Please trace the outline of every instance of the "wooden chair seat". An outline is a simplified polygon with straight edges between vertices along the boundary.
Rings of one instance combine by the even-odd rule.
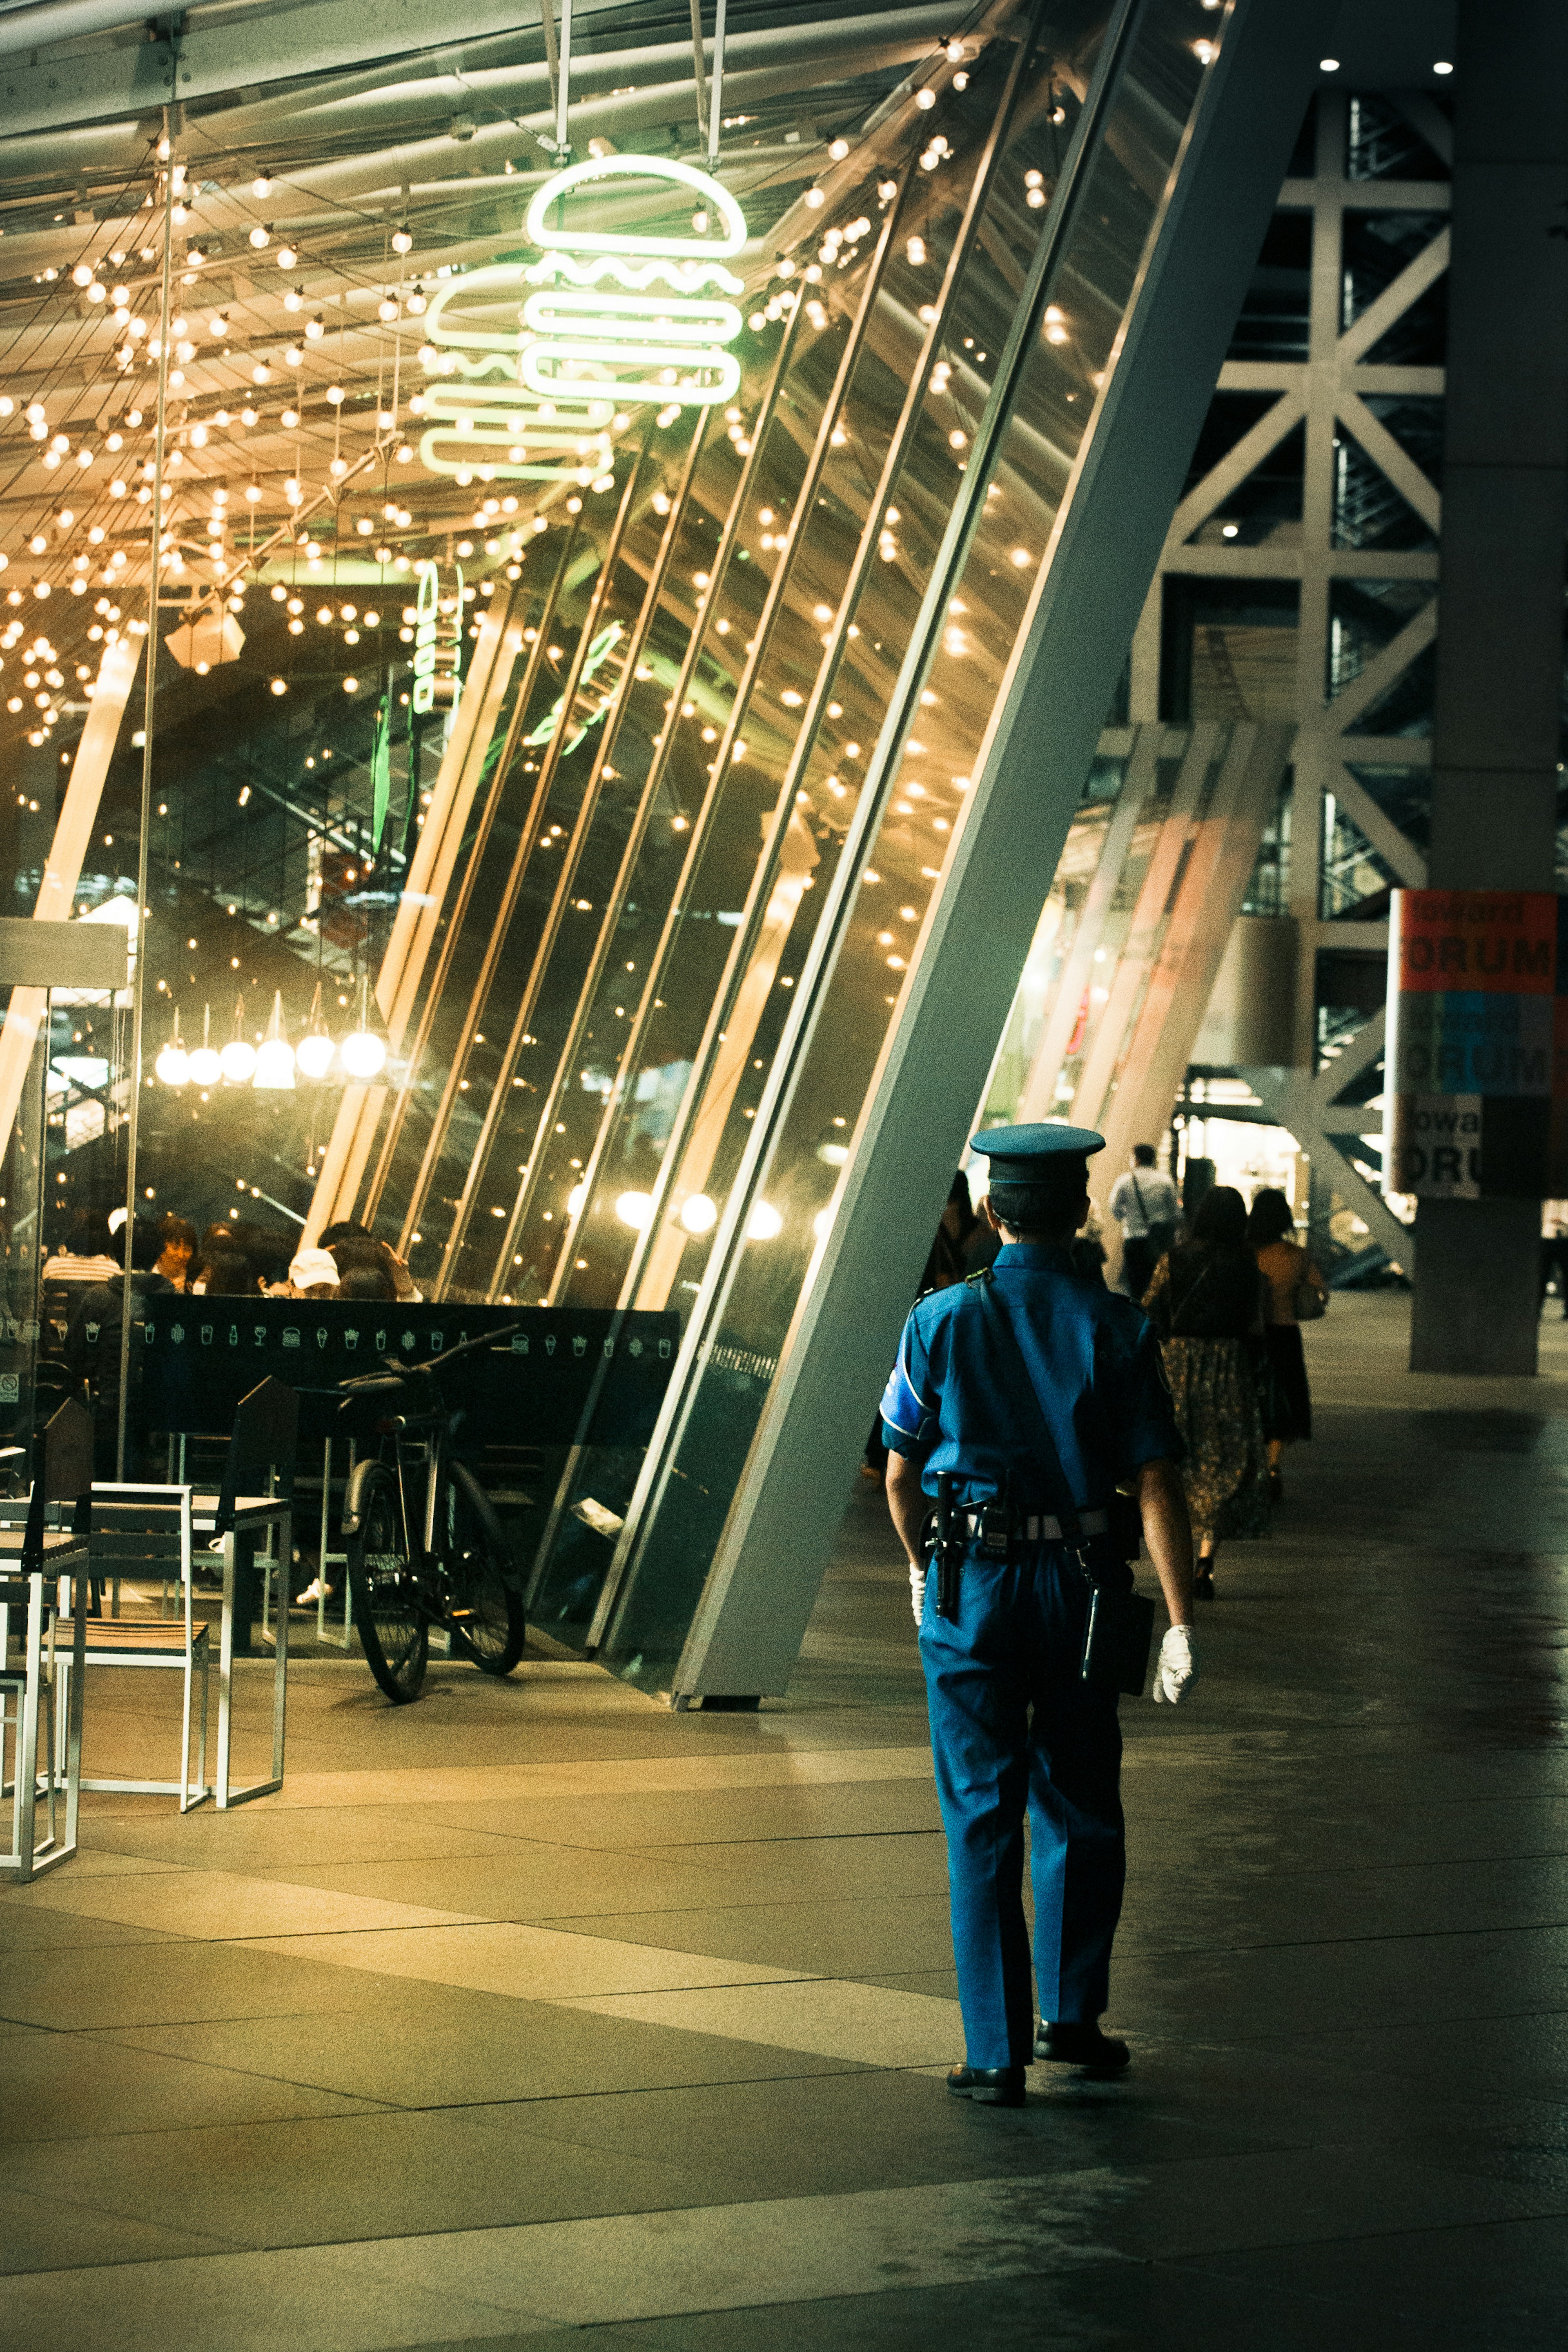
[[[124,1619],[88,1620],[85,1643],[88,1651],[164,1654],[183,1658],[187,1645],[183,1620],[137,1620]],[[193,1646],[206,1640],[209,1630],[205,1622],[193,1629]]]

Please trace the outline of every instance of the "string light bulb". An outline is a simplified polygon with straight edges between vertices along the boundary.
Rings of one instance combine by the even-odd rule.
[[[350,1076],[361,1082],[372,1080],[382,1071],[386,1060],[386,1042],[368,1027],[368,979],[362,979],[360,1017],[358,1028],[342,1041],[340,1050],[342,1061]]]
[[[283,1017],[280,991],[275,991],[274,1002],[267,1035],[256,1055],[252,1084],[258,1090],[294,1090],[295,1051],[283,1034]]]
[[[171,1039],[159,1053],[154,1063],[155,1075],[162,1083],[174,1088],[182,1087],[188,1083],[192,1074],[190,1057],[180,1040],[178,1016],[176,1013]]]
[[[204,1005],[204,1034],[202,1045],[190,1052],[188,1059],[188,1077],[190,1082],[203,1087],[209,1087],[218,1083],[223,1074],[220,1054],[210,1044],[210,1007]]]
[[[256,1049],[247,1040],[237,1034],[224,1046],[219,1058],[223,1077],[231,1083],[241,1084],[249,1082],[256,1071],[258,1057]]]

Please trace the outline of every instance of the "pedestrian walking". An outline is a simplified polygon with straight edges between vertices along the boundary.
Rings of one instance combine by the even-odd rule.
[[[1153,1145],[1142,1142],[1132,1146],[1130,1167],[1117,1180],[1110,1195],[1109,1213],[1121,1224],[1122,1237],[1121,1285],[1127,1295],[1137,1302],[1143,1298],[1159,1261],[1172,1247],[1179,1224],[1179,1205],[1174,1181],[1157,1168]]]
[[[1538,1310],[1544,1307],[1550,1286],[1554,1282],[1562,1318],[1568,1319],[1568,1202],[1549,1199],[1542,1203],[1542,1242],[1539,1279]]]
[[[1327,1306],[1327,1281],[1306,1250],[1294,1241],[1294,1221],[1288,1197],[1278,1189],[1263,1188],[1255,1196],[1247,1219],[1247,1234],[1269,1292],[1265,1336],[1268,1374],[1265,1423],[1271,1501],[1283,1500],[1282,1454],[1287,1444],[1311,1440],[1311,1402],[1300,1325],[1301,1318],[1316,1319]]]
[[[1182,1473],[1190,1520],[1200,1549],[1194,1591],[1199,1598],[1214,1599],[1213,1569],[1222,1540],[1261,1537],[1268,1532],[1268,1464],[1262,1407],[1267,1286],[1247,1239],[1246,1208],[1238,1191],[1217,1185],[1208,1192],[1194,1220],[1191,1239],[1160,1262],[1145,1301],[1158,1332],[1184,1451]]]
[[[1156,1671],[1155,1697],[1179,1702],[1195,1674],[1190,1619],[1191,1544],[1179,1471],[1181,1445],[1154,1338],[1140,1308],[1075,1270],[1069,1247],[1088,1212],[1087,1157],[1104,1147],[1097,1133],[1048,1124],[985,1130],[971,1147],[991,1161],[991,1187],[981,1211],[1004,1243],[991,1268],[918,1303],[908,1320],[882,1406],[889,1511],[908,1555],[949,1862],[952,1927],[965,2038],[965,2061],[949,2073],[949,2091],[986,2105],[1022,2105],[1031,2057],[1116,2074],[1129,2063],[1128,2046],[1101,2030],[1125,1869],[1116,1688],[1084,1674],[1089,1614],[1126,1615],[1139,1517],[1170,1613]],[[1035,1906],[1034,1987],[1022,1894],[1027,1813]],[[932,1498],[950,1540],[929,1568],[924,1531]]]

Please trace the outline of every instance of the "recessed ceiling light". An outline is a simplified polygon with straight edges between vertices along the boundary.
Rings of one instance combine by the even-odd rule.
[[[1326,58],[1321,60],[1320,70],[1325,73],[1334,73],[1340,69],[1340,60],[1334,58]]]
[[[1435,61],[1433,68],[1434,73],[1438,76],[1447,76],[1451,74],[1455,68],[1450,61]]]

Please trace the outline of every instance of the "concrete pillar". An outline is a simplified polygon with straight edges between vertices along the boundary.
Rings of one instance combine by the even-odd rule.
[[[1437,668],[1429,878],[1433,887],[1552,889],[1554,884],[1559,705],[1563,661],[1564,541],[1568,531],[1568,12],[1559,0],[1519,0],[1500,10],[1489,0],[1460,0]],[[1411,1369],[1513,1374],[1536,1370],[1539,1209],[1531,1201],[1422,1202],[1420,1205]]]

